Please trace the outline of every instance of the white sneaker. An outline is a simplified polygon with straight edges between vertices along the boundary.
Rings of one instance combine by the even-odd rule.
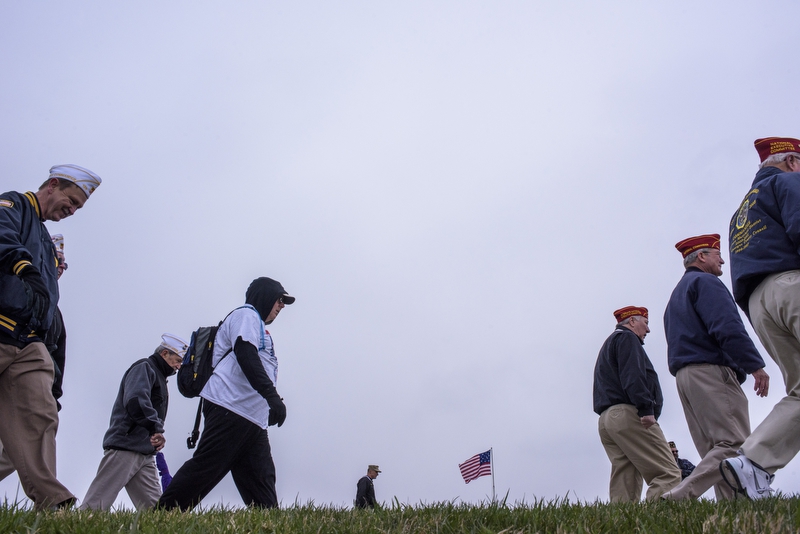
[[[740,455],[737,457],[724,460],[720,463],[720,471],[723,478],[736,492],[743,495],[751,500],[757,500],[771,496],[774,491],[770,486],[775,476],[770,474],[752,462],[744,455]],[[734,483],[729,480],[728,473],[732,475]]]

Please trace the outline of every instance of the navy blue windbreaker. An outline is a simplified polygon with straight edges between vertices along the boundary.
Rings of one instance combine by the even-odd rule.
[[[776,167],[768,166],[759,170],[748,193],[732,218],[729,225],[730,265],[734,299],[749,317],[748,300],[753,291],[768,274],[800,269],[800,173],[787,173]]]
[[[718,277],[694,267],[689,267],[673,291],[664,314],[664,328],[668,346],[668,362],[670,373],[675,376],[681,368],[691,364],[711,364],[729,367],[734,370],[740,383],[744,382],[746,375],[764,367],[764,362],[746,331],[735,303],[729,291]]]
[[[57,259],[50,235],[41,218],[41,209],[36,195],[32,193],[7,192],[0,195],[0,338],[9,340],[18,344],[23,344],[40,339],[35,331],[42,332],[49,329],[59,297],[57,270]],[[35,320],[31,322],[31,296],[28,287],[17,274],[28,263],[38,269],[50,295],[50,307],[46,317],[42,324],[35,324]]]

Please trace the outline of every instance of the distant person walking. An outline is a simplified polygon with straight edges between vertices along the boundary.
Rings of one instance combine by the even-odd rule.
[[[723,461],[720,467],[737,491],[754,500],[771,496],[774,473],[788,464],[800,450],[800,312],[800,152],[800,139],[771,137],[756,140],[754,144],[760,158],[761,164],[750,189],[730,222],[730,260],[734,299],[746,314],[765,349],[781,370],[787,393],[741,446],[742,455]]]
[[[35,193],[8,192],[0,194],[0,422],[0,439],[11,463],[17,469],[24,492],[34,503],[36,509],[71,506],[76,498],[56,477],[56,435],[59,423],[57,404],[53,395],[54,371],[53,360],[44,343],[45,337],[52,324],[59,297],[56,252],[44,221],[57,222],[72,215],[85,204],[92,193],[101,183],[101,179],[89,170],[73,165],[59,165],[51,168],[49,177]]]
[[[664,326],[668,347],[668,361],[670,372],[674,375],[689,430],[701,460],[691,475],[663,497],[674,500],[697,499],[713,486],[718,500],[735,498],[735,492],[723,481],[719,466],[722,460],[737,456],[739,448],[750,433],[748,401],[741,386],[749,373],[753,375],[756,394],[763,397],[768,393],[769,377],[764,370],[764,362],[746,331],[732,296],[720,279],[725,262],[720,254],[720,234],[705,234],[684,239],[674,246],[682,255],[685,272],[672,293],[664,314]]]
[[[611,463],[610,502],[636,502],[640,500],[644,480],[649,486],[646,495],[647,500],[656,499],[681,481],[681,474],[674,460],[657,420],[662,410],[663,398],[657,374],[642,346],[649,329],[648,310],[643,307],[628,306],[614,311],[617,327],[600,349],[594,372],[593,404],[595,412],[600,416],[598,426],[601,441]]]
[[[249,506],[267,508],[279,506],[275,486],[276,475],[267,432],[267,426],[281,426],[286,418],[286,407],[276,389],[278,364],[271,336],[265,327],[273,322],[284,307],[295,302],[278,281],[263,277],[253,281],[246,292],[245,305],[232,311],[222,323],[216,335],[213,356],[214,371],[201,392],[205,425],[195,453],[176,473],[159,501],[159,507],[169,509],[177,507],[185,511],[195,506],[230,472],[243,501]]]
[[[98,468],[96,476],[89,488],[80,509],[92,509],[109,510],[124,486],[137,511],[154,507],[162,492],[155,456],[165,445],[164,426],[169,400],[167,378],[175,373],[180,367],[188,346],[185,340],[170,334],[163,334],[161,343],[149,357],[136,361],[124,374],[111,414],[109,427],[103,439],[104,455]]]
[[[357,484],[357,490],[355,502],[355,506],[359,508],[375,508],[377,504],[374,488],[373,481],[382,472],[377,465],[369,465],[368,467],[367,474],[360,479]]]

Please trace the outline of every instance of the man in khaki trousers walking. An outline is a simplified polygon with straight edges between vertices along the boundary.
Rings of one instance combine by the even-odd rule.
[[[663,399],[657,374],[642,346],[649,329],[648,309],[642,307],[628,306],[615,311],[616,328],[600,350],[594,372],[594,388],[593,392],[594,410],[600,416],[598,426],[601,441],[612,465],[610,484],[610,502],[636,502],[640,500],[644,480],[649,486],[646,495],[647,500],[656,499],[681,482],[681,473],[673,458],[665,437],[657,421],[662,409]]]
[[[769,377],[764,370],[764,362],[746,331],[733,298],[720,279],[725,262],[720,254],[720,234],[706,234],[685,239],[674,245],[683,257],[685,271],[671,296],[664,315],[665,332],[668,344],[668,360],[670,372],[676,376],[676,383],[688,426],[701,460],[690,476],[663,497],[674,500],[696,499],[714,485],[717,500],[734,498],[735,491],[723,481],[719,466],[722,460],[737,456],[739,448],[750,433],[748,401],[741,386],[749,373],[754,379],[756,393],[762,397],[768,394]]]
[[[800,139],[771,137],[756,140],[754,144],[761,161],[760,167],[749,190],[731,220],[729,228],[731,273],[734,299],[747,315],[765,349],[780,368],[785,384],[786,393],[764,420],[743,443],[740,456],[724,460],[719,466],[726,478],[737,491],[752,500],[770,496],[775,472],[788,464],[800,450],[800,325],[800,163]]]

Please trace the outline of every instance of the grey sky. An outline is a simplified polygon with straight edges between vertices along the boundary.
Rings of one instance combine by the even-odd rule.
[[[704,3],[621,1],[612,2],[135,2],[0,2],[0,126],[2,190],[35,190],[53,164],[74,163],[98,172],[104,183],[76,216],[48,228],[63,235],[70,269],[61,282],[61,305],[70,339],[58,442],[60,479],[82,499],[102,454],[101,443],[121,375],[132,361],[150,354],[165,331],[187,337],[198,326],[216,323],[243,300],[248,282],[262,274],[279,280],[297,299],[271,327],[280,364],[278,389],[288,405],[287,423],[270,431],[281,502],[349,505],[368,463],[378,463],[384,471],[375,484],[378,500],[415,503],[445,500],[479,501],[492,493],[489,477],[464,485],[456,464],[493,446],[498,493],[512,499],[606,500],[610,466],[597,436],[590,381],[598,349],[614,326],[612,310],[629,304],[649,307],[652,331],[645,345],[666,393],[661,426],[689,460],[697,460],[667,363],[661,315],[683,268],[674,243],[693,234],[721,232],[727,260],[727,224],[757,171],[756,137],[799,134],[797,32],[800,8],[795,1]],[[165,454],[173,473],[190,454],[184,444],[197,404],[180,396],[172,379]],[[768,399],[757,399],[746,382],[754,427],[781,397],[783,384],[777,367],[769,360],[772,389]],[[774,486],[791,494],[800,487],[797,459],[777,475]],[[242,504],[229,478],[204,503]],[[0,491],[13,500],[18,484],[15,475],[0,484]]]

